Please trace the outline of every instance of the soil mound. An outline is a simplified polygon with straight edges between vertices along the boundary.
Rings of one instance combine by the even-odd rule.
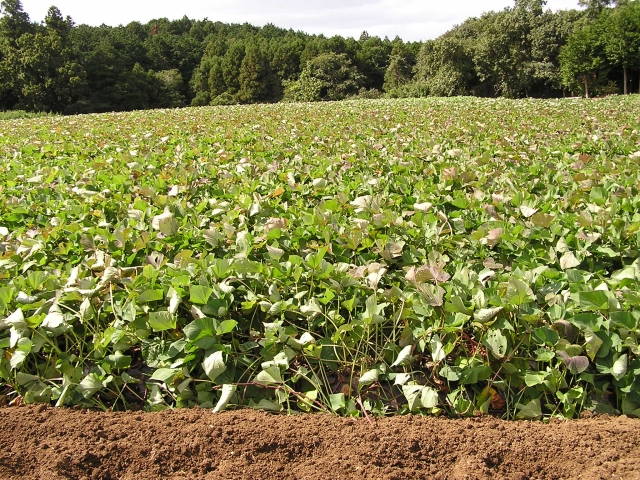
[[[144,413],[135,412],[107,413],[34,406],[0,408],[0,478],[7,479],[240,479],[320,479],[324,478],[375,479],[596,479],[610,478],[640,479],[640,421],[624,417],[615,418],[601,417],[551,423],[505,422],[490,417],[459,420],[413,417],[396,417],[368,421],[339,418],[326,415],[282,416],[247,410],[216,414],[200,409]]]

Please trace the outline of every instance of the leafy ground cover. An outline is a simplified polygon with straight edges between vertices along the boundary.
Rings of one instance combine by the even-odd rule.
[[[640,416],[640,360],[638,356],[640,201],[639,191],[640,119],[637,95],[594,100],[507,101],[468,98],[229,107],[0,121],[0,377],[5,401],[36,402],[110,409],[144,408],[150,410],[199,405],[219,411],[238,404],[273,411],[324,411],[352,417],[417,412],[460,416],[491,413],[510,418],[576,417],[582,410]]]

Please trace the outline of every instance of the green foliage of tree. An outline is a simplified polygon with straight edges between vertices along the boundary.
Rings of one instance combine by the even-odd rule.
[[[626,95],[629,91],[629,86],[628,71],[632,68],[636,68],[640,69],[640,2],[634,1],[622,5],[604,16],[603,22],[605,31],[604,36],[605,45],[604,48],[606,56],[613,66],[618,66],[623,68],[623,91]]]
[[[227,88],[224,78],[223,67],[223,61],[221,57],[212,57],[210,62],[205,64],[208,69],[208,81],[207,83],[209,92],[213,98],[225,92]]]
[[[315,58],[305,66],[305,70],[308,71],[309,76],[322,81],[322,89],[320,95],[321,100],[340,100],[357,93],[364,82],[364,78],[352,64],[345,54],[326,53]]]
[[[20,37],[15,52],[15,58],[8,59],[16,71],[16,85],[21,97],[16,107],[29,111],[41,112],[65,112],[68,106],[72,105],[86,92],[86,85],[85,74],[81,66],[74,59],[68,50],[64,50],[62,37],[55,31],[33,33],[26,34]]]
[[[578,0],[578,4],[586,9],[586,11],[589,17],[594,18],[598,16],[603,10],[617,2],[614,0]]]
[[[542,14],[541,20],[536,29],[531,32],[531,53],[533,60],[531,64],[533,82],[529,93],[533,96],[555,96],[560,94],[563,89],[562,77],[560,69],[560,61],[559,57],[561,49],[567,42],[576,25],[580,21],[582,14],[576,10],[564,11],[553,13],[548,10]]]
[[[0,37],[8,41],[11,46],[15,46],[19,38],[23,35],[34,31],[34,26],[30,23],[29,15],[25,12],[21,0],[2,0],[0,3],[0,12],[2,16],[0,19]]]
[[[484,18],[485,22],[481,34],[476,43],[474,57],[480,81],[488,81],[496,94],[515,98],[530,95],[539,80],[538,74],[543,73],[551,65],[543,59],[535,55],[534,42],[537,30],[547,23],[547,16],[544,11],[545,0],[516,0],[514,7]]]
[[[328,37],[287,30],[268,24],[263,27],[182,18],[177,20],[155,19],[146,23],[134,22],[120,27],[77,25],[52,5],[41,25],[32,23],[19,0],[0,0],[0,109],[20,108],[52,112],[81,113],[192,105],[196,106],[262,102],[336,100],[347,98],[376,98],[383,90],[388,97],[469,95],[519,97],[549,97],[563,95],[566,91],[602,94],[619,88],[626,93],[640,77],[639,0],[580,0],[584,10],[550,12],[544,0],[514,0],[513,6],[469,19],[433,41],[404,43],[398,36],[392,41],[364,33],[358,38]]]
[[[392,42],[392,49],[389,58],[389,64],[386,69],[384,79],[383,90],[391,94],[410,82],[412,78],[412,66],[409,59],[410,55],[406,46],[401,39],[397,38]]]
[[[186,100],[182,93],[184,82],[181,74],[178,68],[156,72],[155,75],[161,82],[161,89],[160,106],[173,107],[182,107],[186,105]]]
[[[574,92],[577,89],[583,92],[586,98],[590,98],[590,85],[597,80],[601,69],[605,66],[605,59],[599,33],[596,27],[587,25],[575,31],[569,39],[567,44],[561,51],[560,56],[562,79],[564,85]]]
[[[363,76],[364,87],[382,90],[384,84],[386,72],[390,59],[389,59],[393,46],[389,40],[384,41],[377,37],[364,36],[366,37],[361,37],[360,47],[355,56],[354,63],[358,70]],[[364,42],[362,38],[365,38]]]
[[[416,79],[424,82],[429,91],[430,95],[439,96],[467,95],[471,93],[471,88],[475,75],[474,64],[471,50],[465,41],[459,39],[446,37],[431,41],[426,41],[419,55],[416,70]]]
[[[267,59],[259,47],[254,44],[249,44],[245,50],[245,55],[242,61],[238,78],[240,87],[237,95],[238,99],[241,103],[255,103],[264,100],[266,94],[267,88],[266,78],[269,72],[269,67]]]
[[[193,73],[190,83],[190,87],[194,95],[191,104],[195,106],[201,106],[208,105],[210,100],[226,91],[227,87],[224,78],[222,67],[223,58],[219,56],[215,55],[210,57],[203,57],[202,61],[198,67]]]
[[[304,69],[297,81],[285,81],[284,86],[284,101],[307,102],[311,102],[320,101],[322,98],[322,92],[325,84],[319,79],[313,76],[310,69]]]
[[[383,89],[386,92],[392,92],[405,85],[411,81],[412,75],[411,67],[409,65],[404,56],[398,55],[392,55],[390,58],[389,65],[386,70],[385,73]]]
[[[222,69],[223,77],[229,93],[234,94],[238,92],[240,88],[240,71],[245,54],[245,44],[241,41],[234,41],[229,47],[222,60]]]
[[[294,36],[288,36],[278,41],[272,41],[270,45],[271,52],[271,67],[282,80],[290,80],[294,78],[298,75],[300,67],[300,59],[304,46],[303,40]]]
[[[69,17],[64,18],[58,8],[53,6],[48,9],[44,22],[47,30],[50,31],[55,32],[59,35],[63,42],[66,42],[74,25],[73,20]]]
[[[168,28],[156,34],[150,35],[144,40],[144,46],[147,56],[151,61],[149,66],[156,71],[177,69],[179,71],[182,78],[187,79],[191,78],[195,69],[200,65],[204,50],[202,43],[193,38],[188,35],[173,33]],[[188,84],[184,83],[180,87],[180,94],[188,98],[191,94],[188,88]],[[181,28],[185,29],[186,25]]]

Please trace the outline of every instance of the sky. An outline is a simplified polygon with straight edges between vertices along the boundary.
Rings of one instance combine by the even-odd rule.
[[[115,26],[135,21],[145,23],[154,18],[180,19],[184,16],[199,20],[206,18],[227,23],[249,23],[259,26],[271,23],[279,27],[303,31],[310,34],[338,35],[357,38],[365,30],[372,36],[388,37],[392,39],[398,36],[407,42],[433,39],[470,17],[478,16],[487,11],[498,10],[515,5],[513,0],[328,0],[321,1],[297,0],[70,0],[22,0],[23,7],[33,21],[39,22],[43,20],[49,7],[53,4],[66,16],[71,16],[76,24],[98,25],[103,24]],[[577,8],[578,0],[548,0],[547,7],[553,10]]]

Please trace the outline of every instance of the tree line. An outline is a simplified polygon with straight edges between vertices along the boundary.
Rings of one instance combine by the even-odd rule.
[[[414,42],[370,36],[364,31],[359,39],[307,34],[270,25],[262,27],[183,18],[178,20],[157,19],[144,24],[136,21],[120,27],[77,25],[52,5],[42,23],[32,22],[19,0],[0,1],[0,110],[20,109],[31,112],[82,113],[193,106],[290,101],[315,101],[357,98],[473,95],[491,97],[554,97],[570,95],[599,95],[640,89],[640,0],[579,0],[584,9],[552,12],[543,0],[516,0],[513,7],[466,20],[435,40]]]

